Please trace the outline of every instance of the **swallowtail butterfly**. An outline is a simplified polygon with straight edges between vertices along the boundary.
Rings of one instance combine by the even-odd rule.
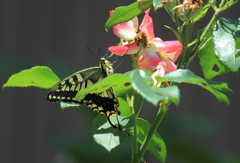
[[[60,102],[80,104],[84,104],[92,108],[92,110],[96,110],[100,113],[102,113],[106,115],[108,121],[112,127],[116,128],[116,127],[110,120],[110,116],[114,114],[120,115],[120,113],[118,109],[119,104],[114,91],[113,88],[109,88],[109,89],[101,93],[95,94],[97,93],[90,93],[85,95],[84,99],[78,100],[75,99],[76,94],[83,89],[90,86],[106,77],[110,75],[114,72],[111,62],[107,60],[104,58],[100,58],[100,62],[99,66],[93,67],[88,68],[77,72],[62,80],[56,84],[52,87],[48,94],[47,99],[50,102]],[[120,130],[120,126],[118,122],[118,126]]]

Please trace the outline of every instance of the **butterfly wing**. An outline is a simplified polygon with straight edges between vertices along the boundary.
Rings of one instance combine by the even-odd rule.
[[[75,73],[66,78],[54,85],[52,89],[50,90],[48,94],[47,99],[49,102],[60,102],[73,103],[84,104],[92,108],[92,110],[96,110],[100,113],[105,114],[106,117],[112,127],[116,128],[116,126],[112,124],[110,120],[110,116],[114,114],[120,115],[120,113],[118,109],[119,104],[114,92],[113,88],[109,88],[109,89],[101,93],[95,94],[97,93],[90,93],[85,95],[84,99],[78,100],[75,99],[76,94],[83,89],[90,86],[108,76],[108,73],[104,71],[101,67],[91,67]],[[120,126],[119,124],[119,128],[120,130]]]
[[[103,78],[106,77],[104,73],[103,74],[100,68],[101,67],[93,67],[86,69],[77,72],[64,79],[58,83],[54,85],[52,89],[50,90],[48,94],[47,99],[50,102],[59,102],[74,103],[78,103],[83,104],[82,100],[76,100],[75,97],[78,92],[83,89],[90,86],[95,83],[99,81]]]

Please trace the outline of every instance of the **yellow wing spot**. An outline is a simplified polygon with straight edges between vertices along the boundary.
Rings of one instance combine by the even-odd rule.
[[[57,98],[57,99],[61,99],[58,95]]]
[[[83,79],[81,75],[80,74],[76,74],[76,78],[77,77],[79,82],[83,81]]]
[[[71,100],[71,97],[67,97],[68,100]]]
[[[63,81],[59,84],[64,85],[66,81]]]
[[[75,89],[77,91],[81,90],[80,89],[80,86],[82,85],[78,84]]]
[[[52,96],[53,99],[56,99],[56,96]]]
[[[87,80],[87,87],[91,86],[92,84],[93,86],[93,82],[91,80]]]
[[[49,95],[48,98],[51,99],[52,99],[52,95]]]
[[[76,85],[72,85],[71,89],[69,90],[71,91],[75,91],[75,89]]]
[[[72,77],[70,78],[69,79],[69,83],[71,84],[75,84],[75,83]]]
[[[108,118],[111,114],[110,113],[110,112],[111,111],[108,111],[105,113]]]
[[[70,90],[70,86],[66,86],[66,87],[65,91],[69,91]]]
[[[101,75],[98,79],[98,81],[101,81],[103,78]]]
[[[64,95],[62,98],[61,96],[61,99],[65,99]]]
[[[107,92],[105,90],[102,94],[102,97],[109,97]]]
[[[63,85],[62,89],[60,90],[63,91],[64,91],[66,87],[66,85]]]
[[[98,107],[98,110],[100,113],[104,111],[105,110],[101,107]]]
[[[112,110],[110,114],[110,115],[115,114],[116,114],[116,111]]]

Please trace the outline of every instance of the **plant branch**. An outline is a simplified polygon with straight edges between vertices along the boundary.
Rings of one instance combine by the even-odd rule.
[[[152,126],[149,131],[142,144],[140,148],[140,150],[137,156],[136,155],[136,159],[134,163],[139,163],[143,156],[143,155],[145,152],[148,146],[148,145],[152,139],[152,138],[158,127],[167,110],[169,103],[169,101],[167,100],[164,101],[163,100],[159,109],[156,117],[152,125]]]

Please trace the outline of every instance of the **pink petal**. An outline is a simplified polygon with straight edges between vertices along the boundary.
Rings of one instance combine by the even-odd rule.
[[[124,33],[126,32],[122,31],[118,31],[121,30],[125,30],[131,33],[130,35],[135,35],[133,36],[128,36],[131,37],[135,37],[136,33],[134,33],[138,31],[139,21],[138,23],[138,19],[139,18],[135,17],[133,19],[127,22],[121,23],[114,26],[113,25],[113,30],[114,34],[121,38],[125,40],[132,40],[128,38],[125,39],[123,38],[127,36],[122,36],[122,32]],[[112,10],[108,13],[111,15],[113,14],[114,10]],[[132,27],[134,28],[134,32],[132,31]],[[126,33],[127,34],[123,34],[126,35],[130,33]]]
[[[135,31],[136,32],[138,32],[139,22],[137,17],[134,17],[132,20]]]
[[[140,56],[139,58],[138,56],[138,63],[141,62],[138,68],[139,69],[145,69],[151,71],[153,71],[157,68],[153,66],[149,63],[149,61],[148,63],[146,59],[142,59],[143,57],[144,56]]]
[[[153,66],[156,67],[161,60],[159,58],[155,51],[151,48],[145,48],[147,49],[143,49],[143,55],[147,62]]]
[[[114,46],[109,47],[108,50],[117,55],[123,56],[125,54],[133,54],[137,53],[138,49],[139,51],[139,45],[138,47],[134,41],[133,43],[127,44],[126,45]]]
[[[130,20],[130,21],[118,24],[112,27],[113,29],[113,33],[120,38],[124,40],[133,40],[136,34],[134,27],[134,25],[133,21]]]
[[[147,33],[147,34],[149,38],[149,39],[153,39],[155,37],[154,34],[153,23],[152,19],[149,15],[149,11],[148,9],[145,13],[145,15],[139,28],[140,31]]]
[[[162,61],[160,64],[165,68],[165,71],[166,73],[176,70],[177,66],[170,60],[166,57],[164,57],[163,56]]]
[[[153,73],[151,77],[154,78],[157,76],[163,77],[165,74],[165,69],[160,63],[156,68],[157,70]]]
[[[153,42],[149,44],[151,45],[150,46],[157,52],[161,52],[161,51],[165,52],[172,61],[175,62],[181,53],[182,51],[182,45],[178,40],[170,41],[162,41],[162,40],[158,38],[155,38],[151,40]]]

